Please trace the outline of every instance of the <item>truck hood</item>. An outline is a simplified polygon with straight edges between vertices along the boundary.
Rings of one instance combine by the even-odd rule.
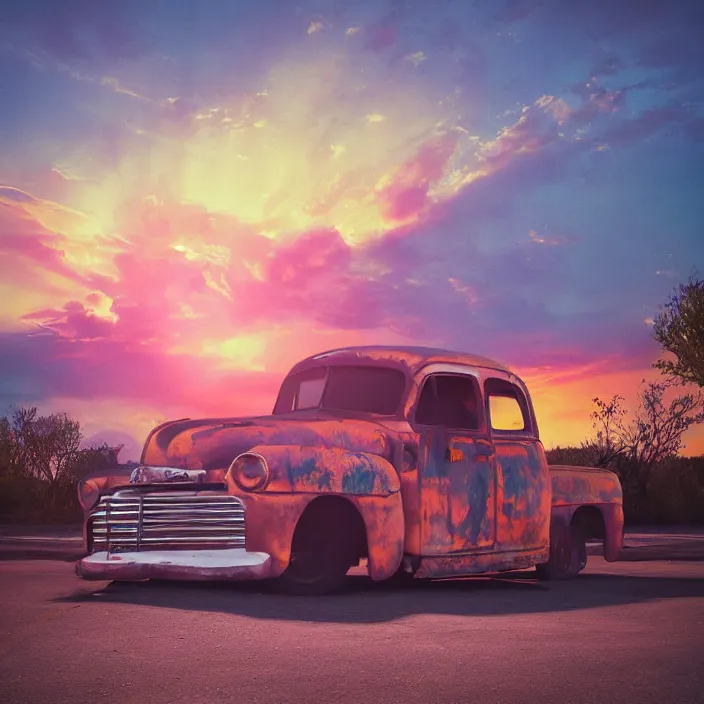
[[[373,454],[392,460],[393,447],[388,430],[373,420],[342,419],[297,413],[288,415],[242,418],[190,420],[173,421],[158,427],[148,437],[142,458],[143,465],[206,471],[205,481],[221,481],[233,459],[241,453],[260,445],[287,445],[342,449]]]

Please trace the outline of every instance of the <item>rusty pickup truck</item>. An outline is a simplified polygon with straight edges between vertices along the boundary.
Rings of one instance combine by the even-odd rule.
[[[443,578],[534,568],[541,579],[573,578],[587,565],[586,541],[602,540],[605,560],[617,560],[623,537],[622,490],[617,476],[609,471],[580,467],[548,467],[528,389],[514,373],[491,359],[438,349],[382,346],[343,348],[314,355],[296,364],[283,381],[271,416],[175,420],[158,426],[148,435],[139,465],[130,475],[109,473],[86,476],[77,488],[84,511],[85,557],[76,564],[77,574],[86,579],[116,580],[161,579],[262,579],[291,594],[325,594],[341,588],[350,567],[366,563],[371,580]]]

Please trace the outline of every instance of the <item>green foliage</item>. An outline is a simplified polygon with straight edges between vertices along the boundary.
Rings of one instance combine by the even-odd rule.
[[[681,284],[656,318],[653,330],[653,335],[666,351],[674,356],[676,360],[660,359],[653,365],[670,377],[678,379],[686,383],[692,383],[704,388],[704,282],[691,278],[687,284]]]
[[[14,520],[36,520],[45,521],[80,520],[80,509],[77,502],[76,487],[78,480],[86,474],[107,465],[107,446],[80,450],[82,438],[79,423],[64,413],[40,416],[35,408],[13,408],[8,416],[0,419],[0,516]]]

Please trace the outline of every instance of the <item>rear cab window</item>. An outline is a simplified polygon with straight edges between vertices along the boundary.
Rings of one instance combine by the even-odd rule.
[[[535,433],[531,420],[531,416],[525,395],[518,386],[504,379],[489,377],[484,381],[484,388],[489,424],[492,434],[497,436],[516,435],[533,437]]]

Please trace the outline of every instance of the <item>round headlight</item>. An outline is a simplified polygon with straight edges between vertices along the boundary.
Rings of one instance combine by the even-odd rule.
[[[269,469],[265,459],[261,455],[254,453],[243,453],[236,458],[232,463],[229,470],[230,475],[239,488],[245,491],[255,491],[262,490],[268,482],[270,477]]]
[[[78,486],[78,498],[82,508],[86,512],[90,511],[98,502],[100,495],[99,489],[95,482],[91,479],[81,480]]]

